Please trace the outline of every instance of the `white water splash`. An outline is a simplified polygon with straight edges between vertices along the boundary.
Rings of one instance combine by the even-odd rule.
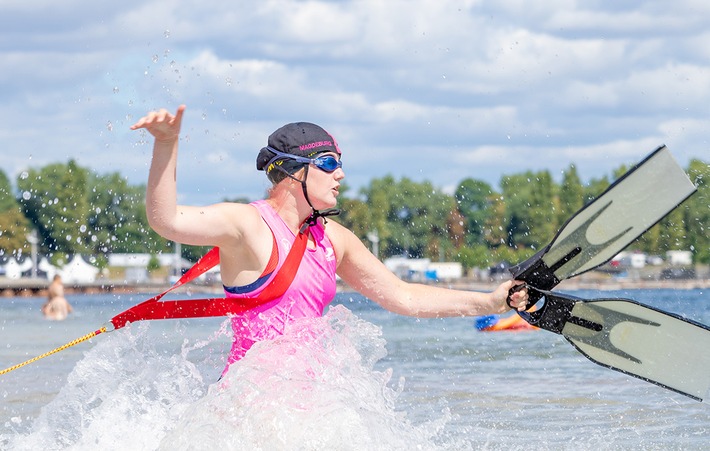
[[[177,450],[201,449],[264,450],[334,449],[345,450],[455,448],[454,444],[442,445],[446,440],[438,437],[449,419],[447,415],[421,425],[412,425],[404,412],[396,411],[396,400],[403,386],[403,379],[393,387],[390,383],[392,370],[376,371],[374,365],[386,355],[385,342],[378,327],[359,319],[343,306],[336,306],[323,318],[298,320],[289,327],[284,335],[274,340],[259,343],[218,382],[204,380],[220,372],[211,367],[210,376],[203,376],[198,366],[188,359],[210,342],[184,343],[180,354],[161,352],[149,336],[150,323],[146,322],[114,332],[100,342],[78,363],[55,399],[44,407],[28,433],[10,437],[8,449],[61,449],[84,450],[106,449]],[[224,328],[216,334],[226,333]]]

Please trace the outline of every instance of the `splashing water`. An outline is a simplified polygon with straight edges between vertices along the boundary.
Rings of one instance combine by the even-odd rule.
[[[373,366],[386,355],[385,343],[379,327],[358,318],[343,306],[335,306],[322,318],[296,320],[278,339],[257,343],[241,361],[235,363],[220,381],[208,380],[215,372],[213,367],[207,377],[191,359],[218,336],[203,343],[184,343],[180,354],[160,351],[149,336],[150,322],[136,324],[111,334],[96,344],[75,367],[55,399],[44,407],[28,432],[11,437],[6,444],[8,449],[205,449],[236,449],[261,450],[284,449],[459,449],[461,444],[448,443],[440,434],[451,417],[447,413],[424,424],[414,425],[394,406],[404,384],[402,378],[394,387],[390,382],[392,370],[376,371]],[[227,334],[227,320],[216,335]]]

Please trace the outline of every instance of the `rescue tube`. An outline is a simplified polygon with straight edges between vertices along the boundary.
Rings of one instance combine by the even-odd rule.
[[[503,317],[496,315],[489,315],[478,317],[476,319],[475,326],[478,330],[487,332],[492,331],[504,331],[527,330],[535,330],[539,328],[531,325],[517,314],[511,314],[513,315]]]

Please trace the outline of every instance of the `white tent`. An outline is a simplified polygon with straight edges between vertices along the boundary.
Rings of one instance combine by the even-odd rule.
[[[7,263],[4,268],[5,268],[5,277],[12,279],[17,279],[21,278],[22,273],[31,269],[33,264],[29,258],[24,258],[23,261],[19,262],[14,258],[9,258]]]
[[[59,273],[65,283],[90,283],[95,281],[100,270],[87,262],[79,255],[74,255],[68,263],[62,267]]]

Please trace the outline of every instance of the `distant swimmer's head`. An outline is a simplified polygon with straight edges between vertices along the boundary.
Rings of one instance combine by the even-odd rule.
[[[265,171],[270,181],[275,184],[309,164],[315,164],[318,168],[327,172],[332,172],[341,166],[340,160],[333,157],[318,158],[318,154],[329,153],[342,154],[334,138],[320,126],[306,122],[289,123],[278,129],[269,136],[267,146],[261,149],[257,157],[256,163],[257,169]]]

